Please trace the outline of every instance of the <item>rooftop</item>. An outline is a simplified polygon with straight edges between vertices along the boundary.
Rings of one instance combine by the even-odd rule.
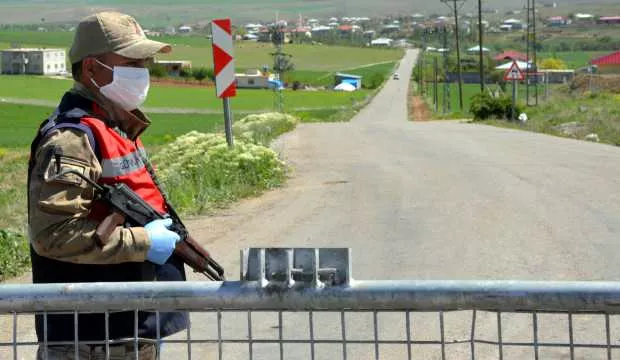
[[[610,54],[599,57],[592,60],[591,59],[591,64],[596,65],[620,65],[620,51],[617,51]]]

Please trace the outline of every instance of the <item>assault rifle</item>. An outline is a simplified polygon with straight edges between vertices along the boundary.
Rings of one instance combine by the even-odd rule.
[[[57,157],[56,162],[57,167],[56,176],[61,177],[71,174],[80,177],[96,189],[96,199],[104,201],[112,208],[113,213],[104,219],[96,229],[95,239],[99,247],[104,247],[115,228],[124,224],[142,227],[154,220],[166,218],[123,183],[119,183],[112,185],[105,184],[101,185],[96,183],[76,170],[60,171],[60,162]],[[180,235],[181,241],[177,243],[174,253],[179,258],[196,272],[201,273],[213,281],[225,281],[223,267],[215,261],[205,249],[197,243],[189,233],[174,209],[168,204],[169,217],[174,221],[170,229]]]

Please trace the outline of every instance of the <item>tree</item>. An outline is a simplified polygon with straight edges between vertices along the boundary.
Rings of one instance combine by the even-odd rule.
[[[203,83],[201,82],[208,77],[208,69],[202,67],[194,70],[193,69],[192,76],[193,76],[195,80],[199,81],[199,83]]]
[[[551,69],[549,70],[566,69],[567,67],[565,63],[565,62],[560,59],[554,58],[546,58],[541,61],[538,67],[541,69]]]
[[[284,42],[284,37],[285,39],[284,30],[284,26],[280,24],[276,24],[272,26],[269,29],[270,38],[275,47],[281,47]]]
[[[274,72],[279,73],[281,78],[284,73],[295,70],[295,66],[291,59],[292,55],[282,52],[281,48],[278,48],[275,53],[271,53],[274,59],[274,63],[273,68]]]

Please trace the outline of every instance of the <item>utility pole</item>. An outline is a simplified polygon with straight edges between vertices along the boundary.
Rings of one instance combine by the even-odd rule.
[[[448,80],[449,61],[448,60],[448,44],[447,27],[444,23],[443,30],[443,46],[444,68],[444,77],[443,106],[443,112],[444,114],[451,110],[450,84]]]
[[[479,63],[480,83],[480,87],[481,93],[483,93],[485,86],[484,72],[483,55],[483,35],[482,12],[482,0],[478,0],[478,34],[479,42],[478,40],[479,46]]]
[[[526,0],[526,27],[527,25],[526,34],[526,67],[523,71],[525,72],[526,90],[526,105],[528,106],[530,105],[529,98],[530,100],[529,91],[529,77],[530,65],[529,67],[530,61],[530,16],[531,12],[530,7],[531,0]]]
[[[534,105],[538,105],[538,79],[537,58],[536,29],[536,11],[535,0],[527,0],[527,20],[526,43],[526,47],[527,51],[526,55],[527,59],[527,66],[525,70],[526,78],[526,102],[527,106],[533,105],[530,102],[530,86],[534,85],[534,96],[535,100]],[[531,84],[530,77],[530,72],[532,69],[535,71],[533,84]],[[531,61],[532,66],[529,65]]]
[[[441,0],[441,2],[445,4],[453,10],[455,21],[455,34],[457,58],[457,72],[459,95],[459,100],[460,110],[463,111],[463,102],[462,79],[461,66],[460,55],[459,28],[458,15],[458,11],[462,6],[466,0]],[[456,4],[460,1],[460,5]],[[450,1],[453,4],[449,4]]]
[[[532,43],[534,63],[534,67],[536,71],[535,94],[535,104],[537,107],[538,103],[538,79],[537,56],[537,51],[536,20],[536,7],[535,0],[532,0],[533,22],[533,32]]]

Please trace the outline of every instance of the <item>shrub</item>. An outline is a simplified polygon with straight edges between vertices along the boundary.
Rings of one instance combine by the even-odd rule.
[[[161,180],[171,199],[180,212],[196,214],[212,208],[219,207],[237,199],[258,194],[264,190],[279,186],[285,178],[285,165],[271,149],[239,139],[235,143],[235,147],[230,149],[223,134],[206,134],[192,131],[166,146],[153,157],[153,163],[158,167]]]
[[[192,71],[192,75],[194,79],[202,83],[202,81],[208,78],[212,80],[216,79],[215,78],[214,70],[209,68],[207,68],[201,67],[203,68],[198,68]]]
[[[470,111],[474,116],[474,120],[478,121],[492,118],[505,119],[512,119],[512,101],[510,97],[503,96],[496,98],[485,92],[474,95],[472,98],[470,106]],[[515,119],[522,110],[520,106],[516,103],[515,108]]]
[[[249,142],[266,146],[275,138],[284,133],[293,130],[299,122],[297,118],[291,115],[279,113],[265,113],[263,114],[249,115],[237,122],[233,126],[233,132],[235,136]]]
[[[567,65],[566,64],[563,60],[555,58],[546,58],[541,61],[539,67],[541,69],[567,69]]]
[[[0,281],[21,274],[23,270],[29,267],[30,263],[30,249],[28,240],[21,234],[3,229],[0,229]]]
[[[187,81],[193,76],[192,73],[192,69],[190,68],[182,68],[179,73],[179,76]]]

